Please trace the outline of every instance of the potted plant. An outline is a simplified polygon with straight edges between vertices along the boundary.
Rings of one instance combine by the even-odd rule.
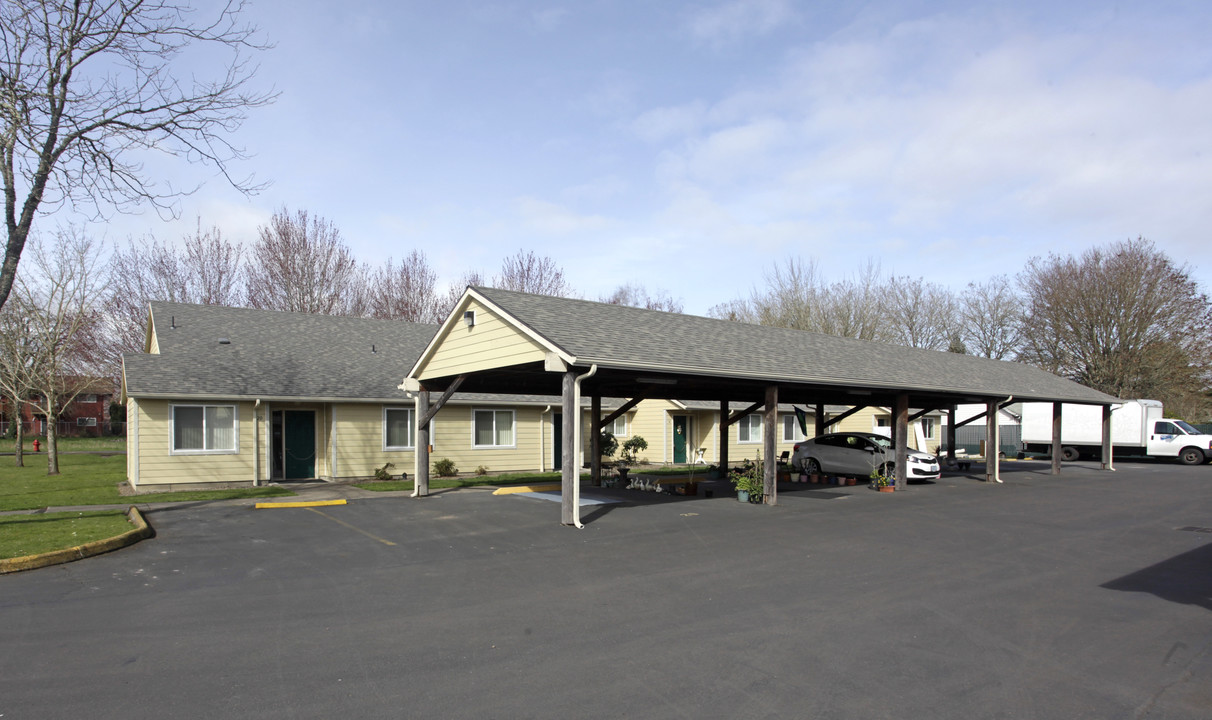
[[[739,468],[730,472],[729,479],[737,492],[738,501],[756,503],[762,502],[764,491],[764,479],[763,464],[759,456],[757,462],[747,461]]]
[[[892,492],[896,489],[892,483],[892,479],[883,473],[881,468],[874,468],[870,474],[871,482],[870,487],[880,492]]]

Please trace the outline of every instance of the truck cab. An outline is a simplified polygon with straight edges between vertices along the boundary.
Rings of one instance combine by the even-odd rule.
[[[1163,418],[1148,420],[1147,454],[1151,456],[1164,457],[1176,457],[1182,464],[1193,465],[1201,464],[1212,457],[1212,436],[1203,434],[1197,429],[1182,420]]]

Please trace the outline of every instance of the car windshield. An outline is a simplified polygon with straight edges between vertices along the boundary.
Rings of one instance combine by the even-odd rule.
[[[1192,435],[1198,435],[1202,434],[1199,430],[1186,422],[1181,420],[1175,420],[1174,423],[1186,433]]]
[[[872,437],[871,440],[884,449],[894,449],[895,447],[891,438],[880,436]]]

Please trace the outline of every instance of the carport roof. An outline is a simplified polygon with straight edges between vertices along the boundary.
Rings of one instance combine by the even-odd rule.
[[[474,299],[493,309],[507,322],[577,369],[598,365],[598,374],[585,382],[586,389],[610,397],[674,397],[686,400],[754,397],[763,385],[778,384],[782,401],[872,404],[887,401],[898,392],[909,391],[919,402],[976,402],[1006,398],[1110,405],[1116,398],[1028,365],[945,352],[923,350],[857,339],[574,299],[544,296],[483,287],[469,287],[459,305],[409,374],[416,378],[461,311]],[[506,367],[473,374],[462,386],[467,391],[491,391],[508,388],[558,393],[558,373],[545,373],[535,365]],[[425,385],[445,385],[441,378],[429,378]]]

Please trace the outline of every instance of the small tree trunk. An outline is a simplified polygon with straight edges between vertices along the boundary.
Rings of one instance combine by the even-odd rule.
[[[13,421],[16,425],[15,432],[15,467],[24,467],[23,454],[23,450],[24,434],[20,408],[16,413]]]
[[[60,474],[57,450],[57,442],[56,423],[51,414],[48,413],[46,436],[47,434],[48,475],[56,475]]]

